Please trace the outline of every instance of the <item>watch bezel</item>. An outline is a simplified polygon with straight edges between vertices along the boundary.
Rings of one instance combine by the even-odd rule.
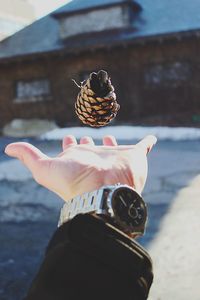
[[[120,186],[116,186],[113,190],[111,190],[108,196],[107,203],[108,201],[108,207],[109,207],[108,211],[110,215],[116,222],[119,227],[125,232],[131,234],[143,235],[144,233],[147,221],[147,208],[146,204],[142,198],[142,196],[131,187],[127,185],[118,185]],[[128,189],[136,195],[137,199],[141,202],[141,206],[143,207],[143,212],[144,214],[143,221],[140,225],[136,226],[130,225],[124,221],[121,220],[114,207],[114,198],[115,196],[119,191],[124,189]]]

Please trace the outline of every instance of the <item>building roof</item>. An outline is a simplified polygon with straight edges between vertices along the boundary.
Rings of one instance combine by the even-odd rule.
[[[85,8],[99,6],[100,2],[103,5],[126,2],[128,1],[116,0],[74,0],[59,9],[28,26],[0,43],[0,60],[6,60],[10,58],[22,57],[35,54],[48,53],[58,51],[72,52],[79,51],[88,47],[98,47],[98,45],[109,45],[113,43],[125,43],[129,41],[133,41],[159,35],[166,35],[182,32],[200,29],[200,0],[171,0],[173,1],[165,0],[135,0],[142,7],[134,21],[132,29],[120,31],[89,35],[71,38],[64,41],[60,39],[59,30],[59,21],[53,15],[71,11],[79,11]]]

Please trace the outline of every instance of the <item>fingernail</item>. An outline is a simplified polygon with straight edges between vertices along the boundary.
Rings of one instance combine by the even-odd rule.
[[[10,155],[12,154],[12,150],[10,149],[13,147],[10,147],[10,144],[6,146],[4,150],[5,154]]]
[[[8,146],[6,146],[4,150],[4,153],[8,155],[9,149],[8,151]]]

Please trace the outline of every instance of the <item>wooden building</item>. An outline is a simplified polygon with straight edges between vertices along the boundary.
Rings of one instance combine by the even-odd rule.
[[[73,0],[64,6],[13,35],[0,43],[0,127],[16,118],[29,119],[36,118],[54,120],[61,126],[67,126],[80,124],[74,112],[74,104],[78,91],[71,78],[79,82],[86,78],[90,72],[101,69],[107,70],[111,76],[121,108],[113,124],[121,124],[182,125],[196,126],[200,125],[200,9],[200,1],[176,0],[153,0]]]

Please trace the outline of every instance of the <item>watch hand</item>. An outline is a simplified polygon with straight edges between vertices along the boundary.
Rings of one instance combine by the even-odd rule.
[[[122,202],[124,205],[125,206],[127,207],[127,205],[125,201],[124,200],[121,195],[119,197]]]

